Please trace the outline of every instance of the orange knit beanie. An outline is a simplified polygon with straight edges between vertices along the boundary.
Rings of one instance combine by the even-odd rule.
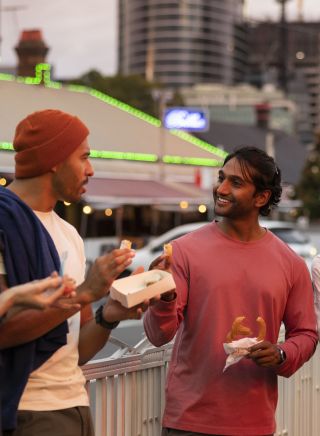
[[[89,133],[88,129],[79,118],[59,110],[48,109],[31,113],[17,125],[13,142],[13,147],[16,152],[15,159],[16,164],[15,171],[16,178],[32,178],[46,173],[57,164],[63,162],[85,139]]]

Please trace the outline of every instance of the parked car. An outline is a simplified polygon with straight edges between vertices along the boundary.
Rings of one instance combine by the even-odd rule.
[[[291,247],[296,253],[305,258],[308,265],[310,267],[311,260],[317,253],[316,247],[312,244],[308,235],[304,232],[296,227],[294,223],[281,221],[265,220],[260,219],[260,223],[262,226],[267,228]],[[141,249],[137,250],[133,262],[130,266],[130,271],[141,265],[147,270],[151,262],[163,252],[163,245],[190,232],[198,229],[208,223],[204,222],[196,222],[175,227],[162,235],[151,240],[146,246]]]

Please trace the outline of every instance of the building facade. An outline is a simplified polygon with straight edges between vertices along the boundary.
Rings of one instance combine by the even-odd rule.
[[[320,129],[320,41],[319,36],[320,24],[316,22],[298,22],[287,22],[282,25],[272,22],[266,22],[248,27],[248,42],[249,48],[247,81],[256,86],[261,87],[267,83],[273,83],[284,87],[288,96],[294,100],[298,108],[297,129],[303,142],[307,144],[313,141],[313,135],[315,131]],[[281,36],[285,29],[285,39]]]
[[[273,129],[281,130],[289,134],[296,134],[296,122],[297,108],[294,102],[286,97],[283,92],[272,85],[266,85],[260,89],[256,87],[246,84],[241,84],[234,86],[229,86],[209,83],[207,84],[199,84],[192,87],[183,87],[179,91],[187,107],[188,106],[207,108],[209,113],[211,122],[222,122],[239,125],[254,126],[257,124],[256,115],[256,107],[261,104],[266,103],[270,106],[270,112],[269,127]]]
[[[135,74],[144,75],[147,79],[158,81],[170,88],[178,88],[182,86],[190,86],[197,83],[210,82],[226,84],[233,84],[243,81],[245,72],[247,54],[246,29],[244,25],[242,12],[243,0],[174,0],[170,1],[144,0],[119,0],[119,44],[118,57],[119,73],[124,75]]]

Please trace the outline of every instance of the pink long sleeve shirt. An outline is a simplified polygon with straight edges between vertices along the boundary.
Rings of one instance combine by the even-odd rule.
[[[316,324],[310,275],[303,260],[269,231],[259,241],[243,242],[231,239],[222,232],[215,223],[211,223],[173,242],[173,273],[177,289],[177,299],[172,302],[161,301],[148,309],[144,319],[145,330],[150,341],[157,346],[167,343],[176,335],[166,386],[166,404],[163,419],[164,427],[208,434],[229,435],[266,435],[275,432],[275,411],[277,403],[277,375],[289,377],[311,357],[315,350],[317,342]],[[257,337],[258,332],[257,317],[261,316],[265,319],[267,327],[266,340],[276,344],[282,320],[286,329],[286,339],[282,347],[286,351],[287,360],[275,369],[259,367],[252,360],[244,358],[223,372],[226,356],[223,346],[234,319],[239,316],[246,316],[245,322]]]

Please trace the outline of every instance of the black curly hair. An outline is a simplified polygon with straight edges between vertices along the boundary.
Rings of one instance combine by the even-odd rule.
[[[253,182],[257,192],[261,192],[267,190],[271,190],[271,195],[267,204],[260,208],[259,214],[263,216],[268,216],[273,208],[277,206],[280,201],[282,192],[281,181],[281,172],[279,168],[272,157],[267,154],[262,150],[256,147],[250,146],[244,146],[236,149],[225,158],[223,166],[230,160],[233,158],[237,159],[240,165],[241,170],[245,178]]]

